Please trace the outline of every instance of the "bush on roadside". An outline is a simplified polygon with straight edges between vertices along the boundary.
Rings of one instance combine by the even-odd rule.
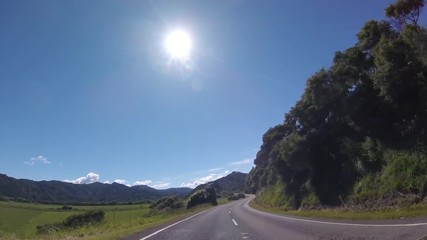
[[[208,203],[212,204],[214,206],[218,204],[217,201],[216,192],[214,187],[212,183],[208,184],[207,184],[205,188],[197,191],[191,195],[187,205],[187,209],[201,204]]]
[[[86,225],[96,224],[102,222],[105,216],[105,212],[101,210],[94,210],[81,214],[73,215],[69,217],[67,217],[64,221],[57,223],[40,225],[36,227],[37,229],[37,233],[40,234],[47,234],[60,231],[62,230],[71,229],[76,229]]]
[[[150,210],[149,212],[144,215],[144,217],[149,217],[173,211],[180,208],[184,207],[184,203],[177,197],[175,196],[173,197],[168,197],[160,199],[154,202],[149,206]]]
[[[384,158],[387,163],[382,171],[376,174],[368,174],[354,184],[353,194],[349,196],[350,202],[357,203],[388,198],[395,196],[405,197],[417,196],[414,200],[415,202],[424,199],[427,193],[427,155],[424,153],[418,152],[387,150],[384,154]]]
[[[243,193],[235,193],[231,195],[227,198],[229,201],[232,201],[241,199],[245,198],[245,194]]]
[[[178,197],[167,197],[158,200],[152,203],[149,208],[158,210],[169,209],[177,209],[183,207],[183,205],[182,201],[179,200]]]
[[[62,207],[61,210],[68,211],[68,210],[72,210],[73,208],[70,206],[66,205]]]

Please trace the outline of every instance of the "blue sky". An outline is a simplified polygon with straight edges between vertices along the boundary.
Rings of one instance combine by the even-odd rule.
[[[251,169],[264,132],[269,128],[281,123],[284,115],[302,94],[306,79],[321,68],[329,66],[335,51],[345,49],[356,43],[355,35],[366,20],[383,18],[384,8],[394,1],[376,0],[345,1],[341,0],[319,0],[261,1],[252,0],[214,1],[36,1],[2,0],[0,6],[0,172],[16,178],[26,178],[36,180],[67,180],[78,183],[115,181],[130,185],[143,183],[158,188],[191,186],[223,176],[232,171],[247,172]],[[170,58],[165,51],[164,40],[167,34],[177,28],[186,30],[194,42],[188,68]]]

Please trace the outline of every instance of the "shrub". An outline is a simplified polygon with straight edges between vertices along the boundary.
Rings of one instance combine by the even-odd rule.
[[[36,227],[38,235],[39,234],[48,234],[53,232],[57,232],[61,230],[71,229],[75,229],[86,225],[96,224],[102,222],[105,216],[105,212],[101,210],[93,210],[87,212],[83,214],[74,215],[67,218],[62,222],[50,224],[41,225]]]
[[[216,192],[214,187],[212,183],[208,184],[207,184],[205,188],[197,191],[190,196],[190,200],[188,201],[187,208],[190,208],[200,204],[209,203],[213,205],[214,206],[218,204],[217,201]]]
[[[362,202],[367,200],[383,198],[387,196],[391,196],[397,193],[410,194],[418,194],[420,199],[424,198],[427,192],[427,155],[419,152],[397,151],[388,150],[384,153],[384,157],[387,162],[382,171],[375,174],[372,173],[368,174],[354,184],[353,193],[348,199],[357,202]]]
[[[151,204],[150,207],[152,209],[160,210],[169,209],[177,209],[183,207],[183,203],[176,197],[166,197],[168,198],[163,198],[156,201]]]
[[[92,210],[87,212],[83,214],[75,215],[68,217],[63,223],[64,226],[70,228],[77,228],[86,225],[88,225],[101,222],[104,218],[105,214],[105,212],[101,210],[94,211],[96,210]]]
[[[290,200],[291,197],[285,195],[284,190],[285,190],[285,186],[283,183],[279,182],[270,187],[262,190],[258,193],[254,201],[262,206],[271,207],[283,207],[281,206],[293,208],[290,206],[291,198]]]
[[[74,209],[70,206],[65,205],[65,207],[64,205],[61,209],[66,211]]]
[[[227,198],[229,201],[230,201],[242,199],[246,197],[244,193],[235,193],[231,195]]]
[[[392,192],[396,191],[404,193],[412,193],[424,195],[426,190],[427,184],[427,155],[423,153],[413,152],[402,152],[390,151],[387,155],[389,163],[385,168],[381,177],[382,182],[388,185],[388,190]]]
[[[238,199],[243,199],[247,196],[243,193],[241,192],[237,194]]]

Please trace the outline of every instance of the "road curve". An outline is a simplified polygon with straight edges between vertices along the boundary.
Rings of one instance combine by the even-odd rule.
[[[288,240],[315,239],[345,239],[349,240],[358,239],[399,239],[417,240],[427,235],[427,218],[416,218],[397,220],[367,221],[355,221],[321,220],[309,218],[292,217],[267,213],[253,209],[248,204],[252,197],[216,207],[166,226],[148,230],[133,236],[125,238],[127,240],[164,240],[168,239],[181,240],[235,240],[273,240],[284,239]]]

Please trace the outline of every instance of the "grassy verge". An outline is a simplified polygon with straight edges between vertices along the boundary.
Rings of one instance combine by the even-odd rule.
[[[313,210],[296,210],[288,211],[280,208],[265,206],[255,201],[251,201],[250,206],[256,209],[264,211],[273,213],[290,215],[294,216],[313,217],[323,218],[342,219],[362,220],[363,219],[367,220],[380,219],[397,219],[411,217],[423,216],[427,216],[427,203],[419,204],[409,207],[383,210],[367,211],[355,211],[335,209]]]
[[[72,206],[71,210],[63,211],[59,205],[50,205],[12,202],[0,202],[0,239],[4,240],[19,239],[59,239],[80,240],[115,239],[135,233],[139,232],[151,227],[170,222],[207,209],[211,207],[210,205],[202,205],[189,210],[183,208],[154,215],[150,214],[149,204],[131,205],[99,206]],[[62,221],[69,216],[82,213],[89,210],[103,210],[105,213],[105,220],[100,224],[86,226],[73,230],[56,232],[46,235],[41,235],[37,234],[36,227],[40,225],[56,223]],[[228,202],[226,199],[218,199],[218,204],[224,204]]]

